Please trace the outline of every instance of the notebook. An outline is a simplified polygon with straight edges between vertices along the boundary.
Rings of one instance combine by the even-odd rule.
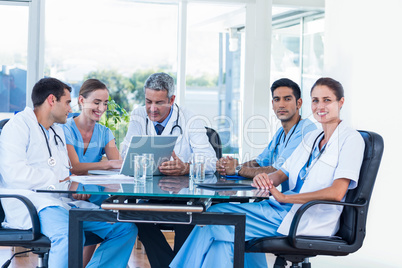
[[[120,170],[89,170],[88,173],[94,175],[112,175],[121,174],[129,176],[133,176],[134,172],[134,167],[133,163],[135,155],[140,155],[144,153],[150,153],[154,154],[154,158],[155,164],[153,174],[155,176],[163,175],[159,170],[159,165],[164,162],[170,160],[178,136],[168,135],[170,136],[164,136],[160,135],[156,136],[143,135],[141,136],[132,136],[128,150],[123,162],[122,166]]]

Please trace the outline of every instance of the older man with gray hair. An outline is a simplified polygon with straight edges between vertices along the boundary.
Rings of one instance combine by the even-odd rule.
[[[210,144],[207,136],[204,122],[188,110],[175,104],[175,97],[174,92],[175,88],[173,78],[169,75],[165,73],[155,73],[148,77],[144,85],[145,97],[145,106],[137,108],[132,112],[127,134],[122,144],[122,154],[125,155],[133,135],[177,135],[178,138],[174,148],[171,161],[164,162],[159,166],[159,170],[166,175],[185,175],[189,173],[189,164],[192,153],[201,153],[205,156],[206,162],[205,168],[207,173],[214,173],[216,169],[216,164],[217,158],[214,150]],[[193,225],[174,225],[175,233],[175,237],[174,250],[171,249],[160,230],[158,225],[152,224],[137,223],[139,237],[145,247],[151,267],[168,267],[173,258],[180,248],[193,228]],[[152,199],[146,202],[153,202]]]
[[[173,78],[169,75],[165,73],[155,73],[148,77],[144,85],[145,97],[145,106],[136,109],[131,113],[131,118],[126,136],[122,144],[122,154],[125,155],[133,135],[177,135],[178,137],[171,160],[163,163],[159,166],[159,170],[166,175],[185,175],[189,173],[189,164],[192,153],[200,153],[204,154],[206,161],[206,173],[214,173],[216,169],[215,165],[217,160],[215,152],[208,140],[204,123],[188,110],[175,104],[175,97],[174,92],[175,88]]]

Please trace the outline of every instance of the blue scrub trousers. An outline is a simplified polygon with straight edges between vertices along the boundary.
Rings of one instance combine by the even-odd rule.
[[[104,240],[97,249],[87,267],[101,267],[126,268],[128,262],[134,245],[137,234],[137,227],[131,223],[114,223],[114,224],[103,222],[83,222],[83,230],[90,231],[104,239]],[[51,240],[51,247],[49,255],[49,268],[59,268],[68,267],[68,236],[69,212],[65,208],[57,206],[51,206],[43,209],[38,213],[41,226],[41,232]]]
[[[196,226],[170,265],[170,267],[187,267],[190,265],[195,268],[207,268],[212,267],[229,268],[233,268],[234,242],[234,226],[227,226],[209,225],[204,227]],[[247,241],[256,238],[271,236],[281,236],[276,231],[293,204],[280,204],[274,200],[267,200],[261,202],[238,204],[224,203],[213,206],[207,211],[214,212],[241,213],[246,213],[246,227],[245,240]],[[246,253],[244,267],[267,267],[266,259],[264,253]]]

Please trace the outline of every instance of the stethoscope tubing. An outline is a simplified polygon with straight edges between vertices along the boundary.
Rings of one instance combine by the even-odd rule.
[[[180,132],[180,135],[183,135],[183,131],[181,127],[178,123],[179,123],[179,118],[180,110],[178,105],[176,104],[175,104],[177,108],[177,116],[174,124],[169,134],[172,135],[175,128],[178,128]],[[148,126],[149,120],[147,115],[146,119],[146,123],[145,127],[146,135],[148,135]]]

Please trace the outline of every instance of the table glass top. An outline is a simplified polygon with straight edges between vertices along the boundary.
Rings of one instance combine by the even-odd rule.
[[[49,187],[46,189],[37,189],[36,192],[71,193],[98,195],[120,195],[131,196],[141,198],[163,198],[176,199],[201,198],[246,200],[258,198],[268,198],[269,192],[251,187],[252,180],[231,180],[211,174],[207,174],[204,182],[198,182],[186,176],[156,176],[145,179],[145,182],[135,181],[133,177],[129,177],[120,175],[114,176],[77,176],[71,177],[74,182],[70,189],[56,189],[56,187]],[[212,184],[211,187],[219,187],[217,188],[209,188],[206,184]]]

